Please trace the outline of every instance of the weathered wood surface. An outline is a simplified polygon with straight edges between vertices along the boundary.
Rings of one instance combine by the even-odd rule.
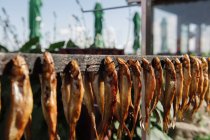
[[[99,68],[101,63],[103,60],[107,55],[78,55],[58,54],[52,54],[54,61],[56,69],[56,72],[62,72],[67,64],[73,59],[77,60],[79,63],[82,72],[83,71],[98,71]],[[34,73],[41,68],[42,58],[43,54],[38,54],[18,53],[0,53],[0,75],[1,75],[5,72],[5,68],[6,66],[11,60],[13,58],[18,54],[24,57],[29,67],[31,73]],[[118,57],[120,57],[126,60],[130,59],[141,60],[143,57],[148,59],[149,60],[150,60],[155,56],[151,55],[144,56],[130,55],[108,55],[112,57],[116,64],[117,64],[116,59]],[[162,60],[167,57],[171,58],[172,59],[176,57],[182,57],[180,56],[157,56]]]

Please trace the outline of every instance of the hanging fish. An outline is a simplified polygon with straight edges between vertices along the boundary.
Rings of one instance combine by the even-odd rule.
[[[166,132],[167,132],[169,127],[170,121],[170,111],[176,92],[176,73],[175,68],[173,64],[170,59],[166,58],[165,61],[165,89],[164,94],[163,107],[164,111],[163,122],[163,131]]]
[[[13,59],[12,60],[13,64],[12,66],[10,80],[11,78],[11,87],[10,102],[10,106],[9,111],[6,117],[7,118],[6,122],[5,131],[5,140],[20,140],[28,123],[31,116],[32,111],[33,107],[33,96],[30,83],[29,74],[29,70],[27,65],[26,62],[22,56],[18,55]]]
[[[183,73],[184,79],[183,86],[182,99],[182,103],[179,109],[178,116],[181,120],[183,117],[183,112],[187,106],[187,105],[189,98],[189,90],[191,82],[191,72],[190,59],[188,55],[186,54],[181,58]]]
[[[57,134],[57,84],[56,73],[53,59],[50,53],[48,52],[44,52],[43,56],[43,60],[42,73],[40,76],[41,90],[41,101],[44,118],[48,126],[48,129],[49,139],[52,140],[58,139],[59,136]]]
[[[191,69],[191,73],[192,77],[191,82],[189,94],[189,101],[187,106],[186,109],[188,109],[191,103],[194,106],[196,103],[196,96],[198,88],[198,85],[200,77],[200,73],[199,64],[196,57],[192,56],[190,56]]]
[[[118,63],[119,65],[118,78],[119,96],[120,102],[116,105],[121,105],[118,108],[120,109],[119,113],[121,113],[117,116],[119,116],[119,119],[120,125],[118,129],[117,135],[118,139],[122,139],[122,133],[124,128],[127,132],[129,137],[130,137],[130,132],[126,126],[125,123],[126,120],[129,112],[129,107],[131,104],[131,87],[132,87],[130,71],[128,66],[125,61],[121,58],[117,58]]]
[[[104,109],[104,82],[102,74],[102,71],[100,70],[97,72],[91,72],[89,73],[91,81],[91,85],[94,96],[96,100],[97,106],[98,104],[99,111],[101,115],[101,117],[102,117],[103,117]],[[100,118],[102,119],[103,119],[103,118]]]
[[[207,105],[207,112],[210,112],[210,57],[207,59],[208,63],[208,81],[209,85],[208,83],[208,88],[207,92],[205,96],[205,100]]]
[[[154,57],[152,61],[152,65],[154,69],[155,76],[156,82],[156,86],[154,96],[152,100],[151,107],[151,111],[149,112],[153,112],[153,111],[156,107],[159,100],[161,96],[163,88],[162,89],[163,83],[163,70],[162,68],[160,59],[158,57]]]
[[[118,81],[117,72],[115,68],[115,65],[111,57],[107,56],[104,61],[105,68],[104,75],[104,110],[102,122],[100,131],[99,132],[99,136],[100,140],[103,140],[105,135],[107,132],[112,120],[115,106],[116,104],[116,98],[118,87]]]
[[[76,126],[80,116],[82,104],[84,93],[84,87],[82,77],[79,66],[76,60],[71,60],[64,71],[62,78],[62,100],[64,108],[64,112],[67,122],[69,126],[69,139],[72,140],[76,140],[76,134],[75,132]]]
[[[173,111],[174,109],[173,118],[173,127],[175,127],[176,118],[178,110],[181,104],[182,97],[183,87],[183,80],[184,80],[183,76],[182,63],[180,62],[178,58],[174,58],[176,59],[172,61],[174,65],[176,74],[176,78],[175,87],[177,87],[175,92],[175,96],[173,102]]]
[[[95,110],[94,107],[94,97],[92,89],[90,80],[89,76],[87,72],[86,72],[82,74],[83,79],[84,91],[85,89],[83,100],[86,107],[88,111],[88,113],[91,119],[91,124],[93,128],[94,134],[97,140],[98,140],[98,135],[96,127],[95,117],[94,110]]]
[[[199,105],[198,106],[199,109],[202,104],[208,89],[208,81],[209,83],[208,78],[208,64],[207,60],[203,57],[201,59],[202,65],[201,63],[203,70],[203,75],[204,79],[203,86],[203,91],[201,92]]]
[[[144,122],[144,127],[145,131],[149,132],[149,120],[151,107],[151,103],[154,95],[154,92],[156,87],[156,83],[155,74],[151,64],[150,65],[149,61],[144,58],[142,60],[143,75],[144,79],[145,91],[145,100],[144,98],[145,106],[145,114],[146,116]]]
[[[203,91],[204,76],[203,73],[203,66],[201,60],[198,58],[196,58],[198,62],[199,66],[199,72],[200,76],[199,74],[199,79],[197,93],[195,97],[195,104],[192,111],[192,117],[193,115],[193,114],[197,112],[199,108],[199,104],[201,95]]]
[[[141,96],[141,90],[142,86],[141,79],[141,71],[142,69],[140,64],[138,60],[134,60],[130,59],[129,61],[128,59],[128,63],[131,70],[131,76],[133,84],[134,94],[134,98],[133,105],[134,103],[133,119],[133,126],[131,132],[131,138],[133,138],[135,127],[136,129],[136,124],[138,115],[139,115],[141,120],[140,104]]]

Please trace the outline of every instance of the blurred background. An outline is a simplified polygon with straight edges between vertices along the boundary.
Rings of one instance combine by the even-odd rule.
[[[137,0],[116,0],[112,1],[92,0],[63,0],[59,1],[53,0],[47,0],[43,1],[39,0],[23,0],[19,1],[7,0],[0,0],[0,45],[6,48],[10,51],[18,51],[27,42],[38,35],[41,50],[47,49],[52,44],[60,42],[62,44],[64,40],[65,42],[61,48],[70,47],[66,45],[70,39],[78,48],[88,48],[96,42],[101,39],[103,45],[95,47],[124,49],[125,54],[141,53],[140,49],[141,45],[141,7]],[[151,41],[153,49],[153,54],[166,53],[172,54],[189,53],[203,54],[206,55],[210,53],[210,19],[208,13],[210,6],[210,1],[206,0],[174,0],[170,2],[163,0],[154,0],[152,7],[151,21],[152,23],[152,37]],[[96,28],[95,24],[96,18],[96,12],[101,13],[101,20],[99,16],[98,22],[102,24],[100,36],[95,35]],[[102,11],[94,11],[97,2],[100,4]],[[139,16],[134,20],[136,12]]]

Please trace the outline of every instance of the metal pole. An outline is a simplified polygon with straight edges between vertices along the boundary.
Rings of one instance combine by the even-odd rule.
[[[141,30],[142,36],[142,55],[152,55],[153,53],[153,46],[152,42],[153,44],[152,33],[152,25],[153,13],[152,4],[152,0],[142,0],[141,3],[142,22]]]

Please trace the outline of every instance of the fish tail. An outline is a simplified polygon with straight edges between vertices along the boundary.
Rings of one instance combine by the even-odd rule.
[[[122,139],[122,135],[123,127],[121,123],[120,123],[117,133],[117,139],[120,140]]]
[[[123,129],[125,129],[130,140],[132,140],[132,139],[130,131],[125,124],[124,122],[123,125]]]
[[[183,111],[184,110],[180,109],[178,111],[178,117],[181,121],[183,118]]]
[[[207,106],[206,111],[210,113],[210,104],[207,104]]]
[[[73,123],[70,125],[69,132],[69,140],[75,140],[76,139],[76,135],[75,131],[76,125],[77,124]]]
[[[168,127],[169,121],[168,123],[168,118],[164,118],[163,123],[163,130],[166,134],[168,131]]]

